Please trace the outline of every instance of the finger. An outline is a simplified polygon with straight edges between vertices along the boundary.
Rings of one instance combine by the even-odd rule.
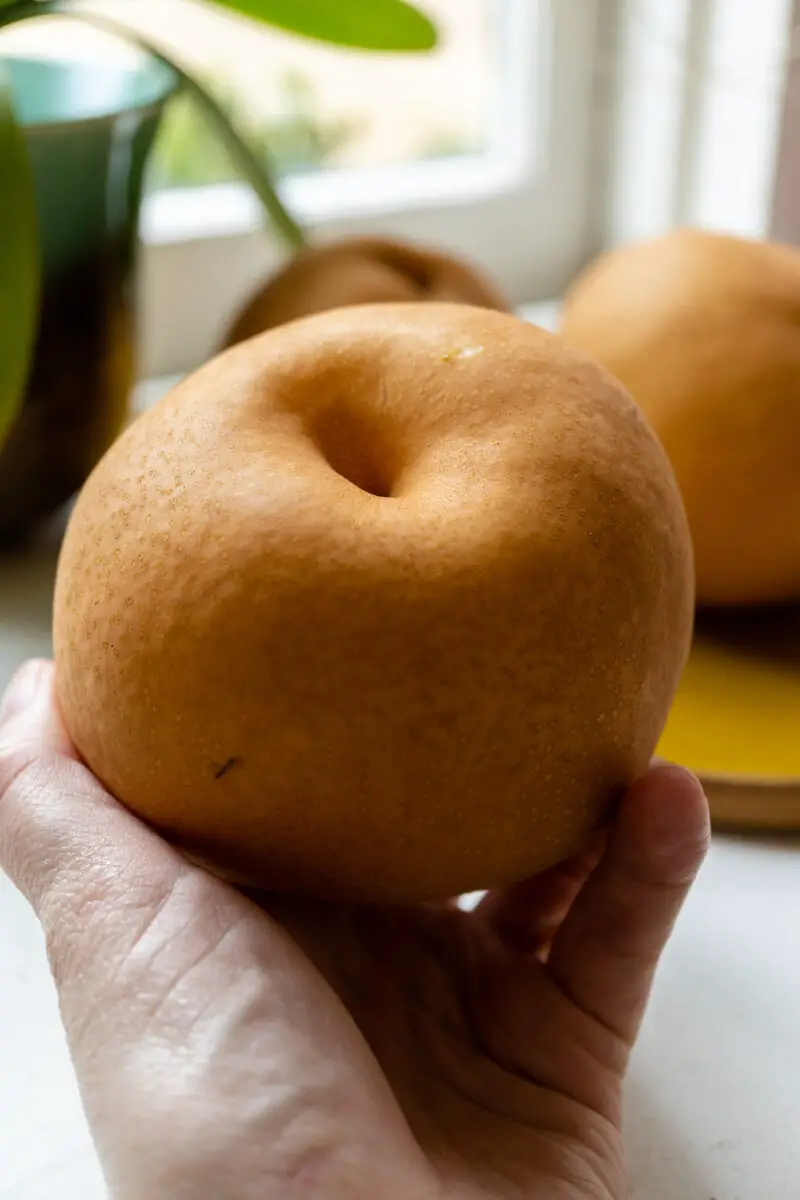
[[[184,873],[191,870],[180,855],[115,802],[77,758],[54,699],[53,669],[50,663],[33,662],[17,674],[3,701],[0,731],[0,866],[30,901],[44,928],[53,972],[61,994],[62,1008],[68,1028],[75,1010],[81,1014],[93,995],[100,995],[133,944],[173,892]]]
[[[383,1132],[379,1118],[386,1088],[355,1025],[339,1009],[331,990],[284,930],[228,885],[187,861],[115,801],[77,759],[54,701],[52,667],[42,665],[28,670],[6,698],[0,736],[0,864],[31,901],[45,929],[64,1022],[89,1122],[113,1195],[222,1194],[227,1183],[220,1170],[234,1161],[243,1180],[267,1180],[277,1144],[293,1180],[306,1172],[312,1135],[297,1127],[295,1112],[323,1097],[342,1097],[354,1125],[380,1148]]]
[[[46,660],[34,659],[22,664],[16,671],[0,701],[0,728],[18,713],[24,710],[36,697],[40,685],[51,671],[51,664]]]
[[[576,896],[599,861],[605,844],[605,834],[596,835],[582,852],[568,860],[523,882],[487,893],[475,910],[474,919],[480,921],[508,949],[522,954],[540,952],[546,949]]]
[[[11,682],[0,707],[0,865],[30,900],[38,915],[44,915],[51,902],[50,892],[68,891],[88,871],[96,883],[100,875],[111,877],[123,858],[114,848],[113,833],[121,837],[124,853],[149,854],[156,869],[175,871],[182,861],[176,853],[114,801],[80,761],[63,723],[55,700],[52,664],[37,659],[23,666]],[[99,854],[86,861],[86,838],[91,834]]]
[[[634,784],[622,803],[602,861],[578,897],[554,940],[549,960],[549,974],[574,1003],[631,1044],[635,1037],[649,996],[656,966],[710,842],[708,805],[698,780],[678,766],[660,765]]]
[[[290,955],[294,972],[308,971],[278,924],[265,922],[255,905],[231,886],[190,862],[113,799],[80,761],[65,729],[54,696],[52,665],[42,662],[26,669],[11,687],[4,703],[5,722],[0,726],[0,866],[27,897],[43,926],[64,1020],[73,1048],[86,1032],[98,1058],[103,1032],[120,1044],[133,1036],[138,1022],[153,1036],[152,1009],[158,1007],[161,1023],[192,1026],[192,1008],[179,986],[183,976],[192,975],[194,1002],[209,1007],[215,987],[233,999],[235,974],[245,979],[256,958],[263,969],[270,964],[273,993],[277,996],[278,964]],[[163,1003],[170,991],[176,994],[171,1008]]]

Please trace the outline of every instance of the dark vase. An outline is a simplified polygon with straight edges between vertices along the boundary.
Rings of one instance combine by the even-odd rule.
[[[23,405],[0,450],[0,551],[19,544],[76,492],[123,426],[134,378],[136,343],[134,302],[138,224],[146,165],[164,105],[176,86],[175,75],[156,60],[133,66],[7,58],[16,111],[28,146],[35,184],[42,283],[38,335]]]

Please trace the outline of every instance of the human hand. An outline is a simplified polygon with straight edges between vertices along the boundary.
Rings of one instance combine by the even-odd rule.
[[[184,858],[115,802],[77,758],[54,703],[51,665],[34,662],[17,675],[0,711],[0,864],[33,904],[43,927],[85,1108],[113,1200],[324,1198],[328,1200],[620,1200],[627,1195],[620,1132],[623,1079],[659,957],[708,844],[708,809],[697,781],[677,767],[656,767],[630,789],[610,832],[578,860],[516,887],[488,895],[472,913],[449,904],[389,909],[326,905],[242,894]]]

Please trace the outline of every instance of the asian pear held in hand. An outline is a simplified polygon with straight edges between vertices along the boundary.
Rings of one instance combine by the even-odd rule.
[[[550,334],[506,314],[466,306],[427,304],[354,306],[300,320],[228,350],[204,366],[131,426],[96,468],[77,501],[62,548],[55,597],[57,688],[67,725],[83,758],[116,797],[185,850],[233,880],[316,897],[401,902],[443,897],[518,880],[569,856],[606,817],[621,789],[649,765],[689,649],[693,609],[691,554],[684,513],[667,458],[631,399],[608,374]]]

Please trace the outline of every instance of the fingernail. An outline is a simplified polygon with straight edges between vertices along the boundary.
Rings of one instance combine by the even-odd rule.
[[[49,662],[42,660],[32,660],[23,664],[15,673],[0,703],[0,726],[22,712],[34,703],[50,676],[51,666]]]

